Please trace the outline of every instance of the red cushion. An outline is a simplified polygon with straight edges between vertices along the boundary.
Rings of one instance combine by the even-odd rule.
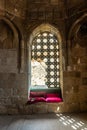
[[[26,103],[29,104],[27,103],[31,104],[39,102],[46,102],[45,98],[43,97],[36,97],[34,98],[30,98],[30,100]]]
[[[62,102],[62,99],[58,97],[48,97],[47,99],[46,97],[46,102]]]
[[[50,93],[46,94],[46,97],[58,97],[60,96],[56,93]]]
[[[44,97],[36,97],[35,100],[37,102],[45,102],[46,101]]]
[[[30,92],[30,97],[45,97],[46,93],[44,92]]]

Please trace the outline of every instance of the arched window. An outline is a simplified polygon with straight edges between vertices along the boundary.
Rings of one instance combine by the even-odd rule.
[[[62,39],[59,31],[54,27],[49,24],[41,24],[41,25],[34,29],[31,35],[30,36],[28,47],[29,47],[28,67],[28,83],[29,93],[35,91],[40,92],[38,91],[42,91],[51,92],[49,91],[55,92],[62,91],[63,93],[63,74],[62,51]]]

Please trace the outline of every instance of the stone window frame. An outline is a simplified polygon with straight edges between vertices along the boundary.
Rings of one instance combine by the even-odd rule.
[[[41,32],[45,32],[46,31],[50,32],[55,35],[56,35],[57,38],[59,42],[59,49],[60,47],[59,51],[59,55],[60,63],[59,61],[60,71],[60,87],[62,91],[63,94],[63,61],[62,57],[63,59],[62,48],[62,38],[60,33],[58,29],[53,26],[49,24],[45,24],[47,23],[43,24],[42,24],[34,29],[31,34],[29,38],[27,46],[28,50],[28,92],[30,90],[31,82],[30,78],[31,80],[31,45],[34,37],[40,33]]]

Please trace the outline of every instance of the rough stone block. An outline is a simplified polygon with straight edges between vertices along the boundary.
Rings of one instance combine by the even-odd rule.
[[[85,78],[82,78],[82,85],[86,85],[87,87],[87,77],[83,77]]]
[[[69,72],[67,71],[63,73],[64,77],[75,77],[79,78],[81,75],[81,73],[77,71],[71,71]]]
[[[87,102],[82,102],[84,103],[80,103],[80,110],[83,112],[87,112]]]
[[[17,59],[18,60],[17,54],[17,50],[10,49],[10,50],[7,49],[3,50],[5,49],[0,49],[0,61],[1,59],[0,66],[0,72],[3,73],[11,73],[12,72],[17,73],[18,69],[17,66],[17,61],[18,63]],[[13,59],[13,57],[14,57],[14,58]]]
[[[78,95],[79,99],[78,97],[80,103],[87,102],[87,91],[83,90],[79,92]]]
[[[73,103],[67,104],[68,106],[67,112],[80,112],[80,106],[78,102],[77,103]]]
[[[11,114],[12,115],[17,114],[18,116],[19,113],[17,108],[15,108],[9,107],[11,108],[7,108],[7,114]]]
[[[7,114],[7,110],[6,106],[4,106],[0,105],[0,114]]]
[[[67,93],[64,97],[64,99],[63,99],[65,103],[74,103],[79,102],[78,97],[79,99],[78,94],[79,93],[69,93],[71,92]]]
[[[60,102],[62,103],[48,103],[48,107],[47,112],[50,113],[60,113],[67,112],[67,104],[66,106],[64,102]]]
[[[38,104],[33,104],[32,108],[34,109],[32,110],[34,114],[35,113],[47,113],[47,107],[46,103],[36,103]]]
[[[7,98],[3,97],[5,98],[0,98],[0,105],[4,106],[11,105],[11,99],[9,98]]]
[[[87,77],[87,72],[86,71],[82,71],[84,72],[81,72],[81,77]]]
[[[33,114],[33,108],[32,107],[34,106],[30,105],[25,105],[24,108],[25,114]]]
[[[55,112],[56,113],[57,112],[58,104],[56,103],[49,103],[47,104],[48,108],[47,106],[47,112],[50,113],[54,113]]]

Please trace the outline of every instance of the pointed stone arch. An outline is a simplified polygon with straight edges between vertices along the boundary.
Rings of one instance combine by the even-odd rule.
[[[17,62],[17,72],[20,72],[20,70],[23,70],[24,62],[25,61],[21,61],[24,59],[24,52],[23,54],[24,48],[24,44],[23,37],[20,31],[16,26],[14,23],[13,23],[8,19],[6,17],[0,16],[0,21],[3,21],[1,22],[6,24],[6,26],[8,26],[11,31],[13,35],[13,48],[12,49],[16,51],[17,55],[17,60],[16,58]],[[19,50],[22,50],[20,52],[22,53],[20,54],[19,55]],[[9,49],[11,49],[10,47]]]
[[[74,38],[77,38],[77,34],[81,26],[82,22],[86,19],[87,19],[87,13],[84,14],[75,21],[72,25],[69,32],[68,39],[68,65],[71,66],[72,64],[71,53],[72,47],[72,43],[71,42],[74,36],[76,37]]]
[[[10,23],[12,22],[8,19],[4,17],[0,17],[0,20],[4,21],[10,28],[12,31],[14,36],[13,43],[13,44],[18,43],[18,33],[16,29],[13,24],[14,23]]]
[[[33,38],[41,32],[43,32],[47,31],[53,33],[51,34],[55,34],[59,42],[59,52],[60,64],[59,62],[60,68],[60,86],[62,90],[63,93],[63,72],[62,57],[62,38],[60,33],[58,29],[53,26],[49,24],[44,24],[44,23],[40,25],[33,30],[29,38],[27,46],[28,48],[28,79],[32,78],[31,77],[30,73],[31,67],[30,68],[31,64],[30,66],[31,56],[31,47],[33,39]],[[29,81],[28,83],[28,87],[29,87],[31,83]]]

